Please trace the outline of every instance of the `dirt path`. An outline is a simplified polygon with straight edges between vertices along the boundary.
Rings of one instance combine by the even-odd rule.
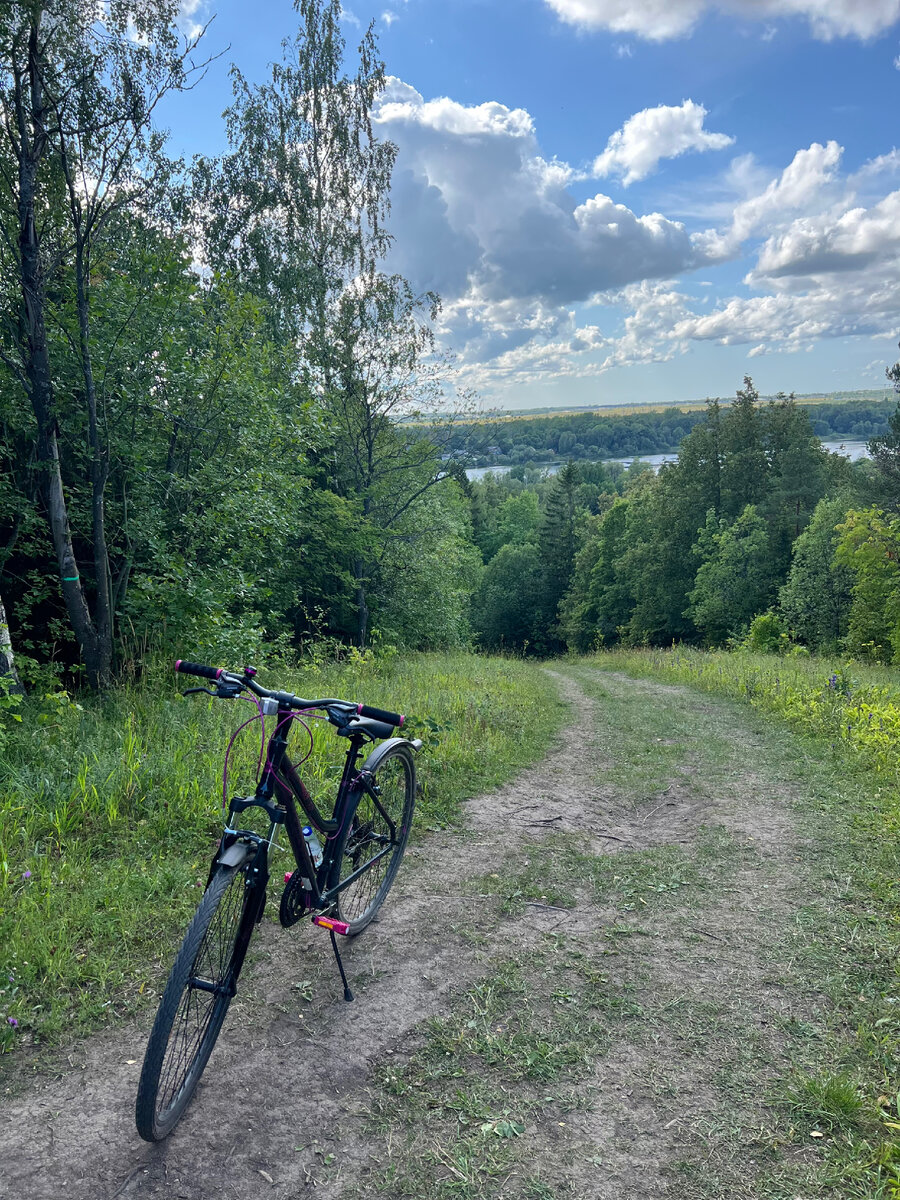
[[[133,1130],[133,1101],[147,1029],[124,1028],[77,1046],[58,1069],[0,1108],[0,1198],[108,1200],[127,1197],[203,1200],[313,1194],[323,1198],[370,1194],[443,1196],[452,1181],[458,1195],[617,1198],[752,1194],[701,1190],[694,1173],[718,1153],[723,1086],[741,1120],[759,1125],[765,1117],[751,1081],[775,1070],[783,1050],[785,1020],[814,1018],[818,998],[792,986],[772,948],[789,924],[798,885],[788,791],[759,771],[757,738],[740,724],[722,730],[721,709],[691,692],[594,672],[567,670],[553,675],[573,714],[560,743],[544,761],[502,789],[467,804],[467,833],[425,836],[411,849],[383,915],[345,954],[357,1002],[344,1005],[325,936],[304,925],[286,933],[267,924],[195,1101],[173,1136],[159,1146],[144,1145]],[[504,1149],[504,1176],[476,1166],[467,1192],[462,1167],[445,1146],[467,1123],[457,1112],[448,1126],[439,1095],[424,1117],[407,1118],[379,1081],[392,1063],[407,1073],[429,1048],[427,1018],[446,1020],[512,951],[527,988],[566,942],[559,972],[578,969],[591,986],[591,1024],[568,1040],[596,1046],[589,1063],[544,1085],[507,1063],[497,1085],[515,1106],[517,1076],[531,1119]],[[571,913],[530,884],[536,858],[577,900]],[[578,1008],[578,989],[547,1001],[547,1030]],[[641,778],[624,778],[646,739],[657,739],[658,759]],[[663,713],[660,729],[642,734],[639,705]],[[717,759],[704,759],[703,744],[721,733]],[[687,717],[694,722],[695,737],[666,726]],[[471,1063],[473,1096],[489,1071]],[[385,1184],[387,1168],[419,1183]],[[585,973],[586,955],[604,975]],[[613,1013],[610,995],[625,997]]]

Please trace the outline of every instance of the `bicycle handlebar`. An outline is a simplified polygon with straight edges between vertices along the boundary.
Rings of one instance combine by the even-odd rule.
[[[214,681],[234,684],[247,688],[259,697],[275,699],[280,705],[301,710],[317,708],[322,709],[336,708],[345,710],[348,717],[356,715],[382,722],[391,729],[402,726],[405,719],[404,715],[361,704],[340,700],[336,698],[307,700],[289,693],[267,690],[254,681],[255,670],[246,666],[241,674],[229,672],[222,668],[217,668],[178,659],[175,664],[175,672],[197,676]],[[388,736],[383,733],[376,736]]]
[[[179,659],[175,664],[175,671],[179,673],[183,673],[213,680],[214,681],[218,680],[224,672],[222,668],[214,668],[199,664],[184,661]]]
[[[357,706],[357,714],[362,716],[384,722],[395,727],[401,727],[405,720],[405,715],[394,713],[388,710],[384,710],[366,705],[361,704]]]

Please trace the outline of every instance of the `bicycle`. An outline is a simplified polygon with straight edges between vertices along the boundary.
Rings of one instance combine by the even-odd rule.
[[[236,730],[226,751],[223,784],[224,829],[210,867],[204,894],[177,953],[149,1038],[138,1088],[135,1113],[138,1133],[147,1141],[160,1141],[172,1131],[189,1104],[221,1030],[253,932],[263,915],[269,878],[268,857],[283,824],[296,865],[286,876],[279,909],[280,923],[287,928],[306,916],[328,931],[347,1000],[352,1000],[335,935],[355,936],[370,923],[385,900],[404,854],[414,810],[416,783],[414,753],[423,743],[393,734],[405,723],[403,715],[335,698],[307,700],[286,692],[266,690],[255,681],[256,669],[245,666],[240,673],[178,660],[175,671],[213,681],[215,688],[189,688],[184,694],[204,693],[219,699],[256,698],[257,713]],[[291,727],[320,712],[349,743],[331,816],[323,817],[286,753]],[[255,795],[228,797],[228,761],[238,732],[258,719],[261,724],[261,745]],[[239,827],[239,815],[250,809],[262,810],[269,822],[266,835]],[[358,767],[364,744],[382,740]],[[266,740],[266,718],[275,718],[274,728]],[[298,803],[310,824],[301,825]]]

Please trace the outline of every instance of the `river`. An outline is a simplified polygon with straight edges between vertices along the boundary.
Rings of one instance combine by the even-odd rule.
[[[866,441],[848,440],[826,440],[821,443],[826,450],[846,456],[853,462],[869,457]],[[636,460],[642,462],[656,470],[665,463],[677,461],[677,452],[612,459],[597,460],[604,462],[615,462],[629,468]],[[479,480],[490,474],[500,475],[508,473],[512,468],[509,464],[488,467],[472,468],[466,470],[467,477],[471,480]],[[565,464],[561,460],[547,464],[536,464],[543,474],[550,476],[555,475]]]

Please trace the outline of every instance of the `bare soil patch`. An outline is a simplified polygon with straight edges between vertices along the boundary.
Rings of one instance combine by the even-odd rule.
[[[0,1108],[0,1198],[107,1200],[133,1196],[198,1200],[307,1195],[329,1198],[387,1194],[627,1198],[754,1194],[703,1190],[703,1159],[729,1177],[721,1127],[723,1090],[731,1095],[732,1117],[765,1142],[772,1117],[757,1086],[780,1069],[787,1021],[815,1021],[819,999],[794,984],[781,950],[801,885],[788,788],[759,769],[755,735],[733,722],[720,732],[731,749],[716,765],[703,759],[703,729],[717,727],[720,709],[685,689],[603,674],[610,707],[581,690],[578,671],[550,673],[572,708],[572,718],[553,753],[507,786],[467,803],[465,832],[423,836],[412,846],[380,919],[346,950],[345,961],[357,1000],[344,1004],[325,935],[304,925],[287,932],[266,923],[203,1081],[187,1116],[164,1144],[148,1146],[134,1132],[133,1104],[147,1028],[124,1027],[76,1046]],[[540,1083],[522,1082],[520,1100],[531,1115],[511,1142],[508,1167],[465,1190],[440,1144],[447,1113],[403,1125],[402,1105],[384,1116],[384,1071],[404,1067],[429,1045],[428,1019],[451,1020],[476,984],[511,958],[549,1016],[586,1013],[597,1048],[589,1065],[560,1076],[569,1099],[547,1101]],[[629,789],[610,778],[636,744],[615,727],[615,704],[637,694],[651,705],[692,711],[697,734],[683,752],[678,732],[649,732],[673,761],[667,778]],[[525,896],[517,913],[500,915],[512,879],[538,855],[557,858],[569,875],[573,909]],[[662,848],[684,854],[686,883],[655,893],[655,861],[641,858]],[[628,885],[612,882],[603,894],[586,862],[619,859]],[[560,972],[582,971],[561,1001],[551,991],[557,953]],[[384,1185],[392,1163],[416,1191]],[[461,1054],[461,1086],[480,1067]],[[541,961],[551,982],[537,986]],[[711,828],[728,840],[710,843]]]

